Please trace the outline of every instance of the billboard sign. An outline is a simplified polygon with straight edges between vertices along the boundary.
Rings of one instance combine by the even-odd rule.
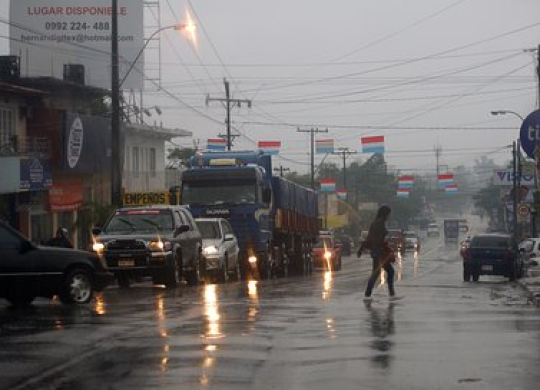
[[[87,85],[109,89],[111,84],[110,72],[111,54],[111,21],[112,9],[110,0],[93,0],[89,3],[78,0],[11,0],[10,5],[10,53],[20,57],[21,76],[28,77],[51,76],[62,80],[64,64],[83,64],[85,69],[85,80]],[[120,79],[122,79],[144,45],[143,0],[118,0],[118,30]],[[143,89],[143,74],[134,69],[124,83],[123,88]],[[142,54],[135,67],[142,70],[144,62]]]
[[[513,181],[514,175],[512,170],[494,170],[493,184],[497,186],[513,186]],[[516,174],[517,178],[515,179],[522,185],[534,187],[534,173],[527,173],[523,172],[520,179],[518,172]]]
[[[22,158],[20,161],[20,189],[28,191],[37,191],[47,189],[52,186],[52,172],[49,159],[27,158]]]
[[[64,172],[77,173],[108,172],[111,166],[111,141],[110,122],[107,118],[81,115],[71,112],[66,112],[63,138],[64,142],[62,155],[63,161],[62,168]]]

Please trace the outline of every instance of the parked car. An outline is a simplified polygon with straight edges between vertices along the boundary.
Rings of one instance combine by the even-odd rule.
[[[64,304],[83,304],[92,301],[94,292],[103,290],[112,279],[113,275],[108,273],[101,261],[94,253],[64,248],[35,246],[18,232],[0,221],[0,298],[4,298],[14,305],[28,305],[37,297],[51,298],[57,294]]]
[[[406,231],[402,234],[404,234],[405,242],[405,249],[411,249],[415,251],[419,251],[420,249],[420,240],[417,234],[413,231]]]
[[[519,244],[519,249],[522,254],[524,261],[528,263],[532,261],[538,262],[540,259],[540,238],[530,238],[523,241]]]
[[[428,225],[427,232],[427,236],[430,237],[438,237],[440,236],[440,232],[439,227],[437,223],[431,223]]]
[[[341,247],[336,242],[332,234],[322,233],[319,236],[317,241],[312,248],[312,259],[314,268],[325,269],[329,271],[335,270],[336,271],[341,270],[342,264]]]
[[[523,259],[518,249],[517,242],[509,234],[480,234],[472,237],[469,247],[464,251],[463,258],[463,277],[466,282],[472,280],[478,281],[480,275],[500,275],[508,277],[511,280],[515,280],[523,275],[524,267]]]
[[[151,276],[154,284],[164,284],[168,288],[176,287],[183,277],[189,285],[195,285],[203,280],[206,268],[202,254],[202,236],[193,217],[186,206],[161,205],[159,206],[129,207],[117,209],[102,228],[94,228],[95,241],[93,248],[105,261],[108,269],[114,273],[120,286],[129,287],[132,277]]]
[[[196,221],[202,236],[202,252],[205,259],[207,277],[220,283],[228,282],[230,275],[237,280],[239,277],[239,264],[238,260],[239,248],[237,239],[230,224],[226,219],[220,218],[197,218]]]

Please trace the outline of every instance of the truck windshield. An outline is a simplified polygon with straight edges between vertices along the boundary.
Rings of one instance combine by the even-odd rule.
[[[210,205],[231,204],[235,205],[240,204],[254,204],[257,200],[257,187],[254,182],[244,182],[232,183],[224,178],[223,181],[201,182],[194,182],[188,183],[184,182],[182,186],[182,203],[192,205]]]
[[[124,232],[131,233],[137,231],[154,231],[173,230],[173,223],[172,214],[166,210],[131,210],[127,211],[116,212],[114,216],[109,221],[103,230],[106,233],[117,233]]]

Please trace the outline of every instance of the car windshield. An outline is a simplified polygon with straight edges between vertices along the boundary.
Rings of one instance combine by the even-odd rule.
[[[203,239],[217,239],[221,238],[221,233],[219,227],[219,223],[216,221],[197,221],[197,224],[201,233]]]
[[[123,210],[121,211],[117,211],[104,228],[103,231],[108,234],[115,233],[128,233],[146,231],[165,231],[172,230],[174,225],[172,214],[169,210]]]
[[[414,233],[409,232],[405,232],[404,234],[405,238],[411,239],[416,238],[416,234]]]

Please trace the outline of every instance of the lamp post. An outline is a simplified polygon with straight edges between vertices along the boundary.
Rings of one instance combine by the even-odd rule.
[[[512,200],[513,204],[513,223],[514,237],[518,240],[521,231],[518,232],[519,226],[517,222],[517,212],[518,196],[518,189],[521,190],[521,182],[522,168],[521,157],[520,140],[519,140],[513,142],[513,196]],[[500,115],[507,115],[507,114],[515,116],[522,122],[524,121],[524,117],[515,111],[507,110],[495,110],[491,111],[491,115],[497,116]],[[535,235],[535,213],[531,213],[531,233],[534,238]]]
[[[111,180],[111,203],[115,206],[121,206],[122,202],[122,155],[120,133],[120,89],[142,54],[150,41],[160,32],[167,29],[183,30],[191,34],[194,34],[196,26],[190,18],[184,23],[163,27],[157,30],[148,38],[121,80],[119,76],[118,24],[118,0],[111,0],[111,88]]]

